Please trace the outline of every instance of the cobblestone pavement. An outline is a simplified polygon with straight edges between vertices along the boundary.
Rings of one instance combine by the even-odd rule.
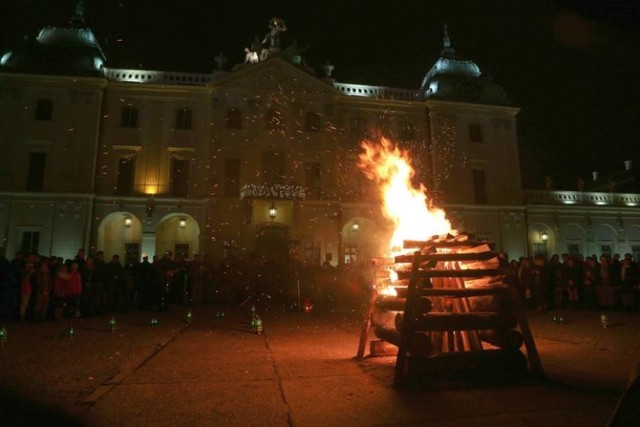
[[[207,306],[194,309],[194,323],[185,323],[186,307],[177,306],[168,313],[137,312],[116,314],[117,330],[111,333],[108,316],[60,322],[8,324],[8,341],[0,350],[0,425],[133,425],[370,426],[412,426],[431,425],[454,426],[498,425],[519,426],[605,426],[640,354],[640,313],[610,313],[611,327],[601,327],[598,312],[563,312],[563,325],[552,322],[553,313],[529,313],[529,319],[548,379],[542,381],[529,379],[513,384],[484,388],[446,387],[399,390],[392,387],[394,357],[354,360],[361,323],[359,310],[305,315],[276,309],[262,310],[265,334],[251,333],[247,308],[226,309],[224,320],[217,319],[218,308]],[[73,339],[62,338],[72,325],[76,334]],[[150,327],[151,317],[158,316],[158,327]]]

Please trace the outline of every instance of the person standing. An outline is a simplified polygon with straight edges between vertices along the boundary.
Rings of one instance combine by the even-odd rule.
[[[35,276],[36,276],[37,290],[35,309],[35,320],[38,322],[44,321],[47,316],[51,290],[52,292],[52,279],[49,267],[49,260],[45,258],[42,258],[37,266]]]
[[[56,276],[54,280],[55,309],[54,315],[54,319],[58,321],[63,320],[64,311],[66,306],[65,295],[65,291],[68,286],[69,275],[68,268],[67,264],[61,263],[57,268]]]
[[[34,266],[30,261],[24,264],[23,270],[21,276],[21,296],[20,315],[20,319],[22,322],[26,321],[26,316],[27,308],[29,305],[33,288],[31,282],[34,271]]]
[[[82,293],[82,277],[79,271],[79,264],[74,261],[70,264],[69,277],[67,284],[67,289],[65,292],[65,296],[67,300],[68,314],[70,316],[77,317],[81,317],[80,308],[80,297]]]
[[[123,298],[124,284],[123,279],[124,269],[120,262],[119,255],[112,255],[112,259],[106,267],[106,280],[105,284],[106,290],[106,308],[108,311],[112,311],[116,308],[119,298]]]

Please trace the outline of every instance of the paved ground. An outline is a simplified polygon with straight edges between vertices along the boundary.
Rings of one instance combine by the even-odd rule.
[[[0,351],[0,425],[117,425],[302,426],[476,426],[493,425],[516,426],[605,426],[640,354],[640,314],[611,313],[612,327],[603,330],[596,312],[565,312],[565,325],[554,325],[551,313],[529,315],[547,377],[545,381],[523,380],[516,384],[488,387],[415,387],[404,391],[392,387],[394,358],[370,358],[355,362],[360,326],[360,310],[306,315],[275,309],[263,312],[265,333],[259,336],[250,332],[248,310],[242,306],[226,312],[226,319],[217,321],[214,307],[206,306],[194,310],[194,322],[188,327],[184,321],[187,308],[177,307],[159,316],[159,327],[149,327],[152,314],[139,312],[117,315],[118,332],[110,333],[107,317],[74,320],[76,335],[72,340],[58,338],[70,323],[9,324],[9,341]]]

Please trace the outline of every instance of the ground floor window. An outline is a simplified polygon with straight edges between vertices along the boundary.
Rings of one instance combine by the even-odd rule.
[[[36,231],[31,230],[31,231],[22,231],[21,250],[24,254],[25,253],[37,254],[38,253],[40,237],[40,231]]]
[[[234,256],[238,245],[236,241],[232,239],[233,240],[224,240],[223,243],[223,258],[226,258]]]
[[[174,259],[178,261],[187,260],[189,259],[189,249],[190,245],[187,243],[176,243],[174,249]]]
[[[304,260],[308,263],[312,265],[320,265],[321,258],[320,241],[308,241],[304,243]]]
[[[580,245],[577,243],[569,243],[567,246],[567,253],[571,256],[577,256],[581,254],[580,249]]]
[[[612,256],[613,253],[611,244],[607,243],[608,244],[601,244],[600,247],[600,251],[601,255],[608,256],[608,257]]]
[[[533,252],[534,256],[538,256],[541,255],[546,257],[547,255],[547,244],[543,242],[544,243],[533,243]]]
[[[357,246],[351,245],[347,245],[345,246],[344,255],[345,259],[344,257],[345,264],[349,264],[356,261],[357,257],[358,249],[357,251]]]
[[[134,265],[140,262],[140,243],[125,243],[124,247],[125,251],[124,259],[125,265]]]

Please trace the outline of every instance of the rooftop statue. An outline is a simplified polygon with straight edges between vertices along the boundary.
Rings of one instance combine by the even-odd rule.
[[[263,48],[262,48],[260,60],[264,60],[268,57],[270,53],[280,50],[280,33],[281,33],[287,30],[286,26],[283,19],[277,18],[272,18],[269,23],[269,32],[267,33],[262,41]],[[268,45],[268,48],[263,46]]]

